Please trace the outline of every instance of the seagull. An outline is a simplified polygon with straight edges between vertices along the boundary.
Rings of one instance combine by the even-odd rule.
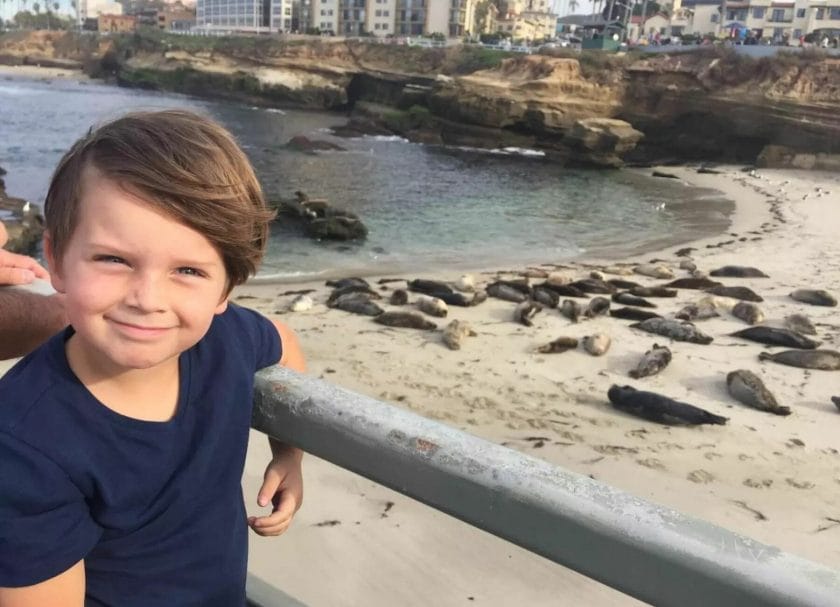
[[[31,208],[31,204],[28,200],[24,205],[22,209],[23,213],[29,213],[29,212]]]

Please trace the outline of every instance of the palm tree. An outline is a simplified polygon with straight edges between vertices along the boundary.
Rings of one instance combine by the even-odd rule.
[[[569,0],[568,6],[571,14],[575,14],[573,13],[578,9],[579,5],[579,4],[578,0]]]

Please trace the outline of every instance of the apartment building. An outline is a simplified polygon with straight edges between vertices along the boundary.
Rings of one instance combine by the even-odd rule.
[[[556,16],[550,12],[550,6],[548,0],[507,0],[501,3],[497,20],[497,27],[498,31],[510,34],[514,40],[538,40],[554,36],[556,27]]]
[[[763,38],[772,39],[796,39],[811,32],[825,30],[840,30],[840,0],[794,0],[790,1],[756,0],[728,1],[724,4],[721,0],[683,0],[678,6],[682,9],[678,23],[672,18],[671,22],[672,32],[676,33],[725,35],[732,30],[745,28]],[[679,27],[679,31],[673,30],[674,26]]]

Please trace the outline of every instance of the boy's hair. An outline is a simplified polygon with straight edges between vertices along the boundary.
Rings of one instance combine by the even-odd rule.
[[[141,198],[153,207],[202,234],[220,253],[227,273],[228,291],[255,273],[264,252],[268,235],[268,224],[275,214],[266,208],[261,188],[250,163],[229,132],[211,120],[187,111],[168,110],[164,111],[131,113],[90,131],[73,145],[60,161],[53,175],[45,202],[46,228],[50,234],[54,257],[59,265],[78,222],[84,169],[92,167],[130,193]]]

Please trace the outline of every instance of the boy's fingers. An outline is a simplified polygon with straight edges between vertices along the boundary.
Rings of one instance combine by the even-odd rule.
[[[249,525],[258,535],[265,536],[279,535],[285,531],[291,525],[291,517],[281,518],[276,515],[279,513],[274,513],[273,515],[265,517],[261,517],[249,519]]]
[[[258,505],[264,507],[270,504],[278,490],[281,482],[280,476],[270,470],[266,472],[263,483],[258,493],[257,501]]]
[[[13,286],[30,284],[37,277],[33,271],[16,267],[6,267],[0,267],[0,285],[8,285]]]
[[[3,283],[6,284],[26,284],[36,278],[49,279],[48,271],[30,257],[9,252],[10,251],[0,250],[0,270],[11,270],[15,269],[28,271],[32,273],[33,277],[22,283]]]

